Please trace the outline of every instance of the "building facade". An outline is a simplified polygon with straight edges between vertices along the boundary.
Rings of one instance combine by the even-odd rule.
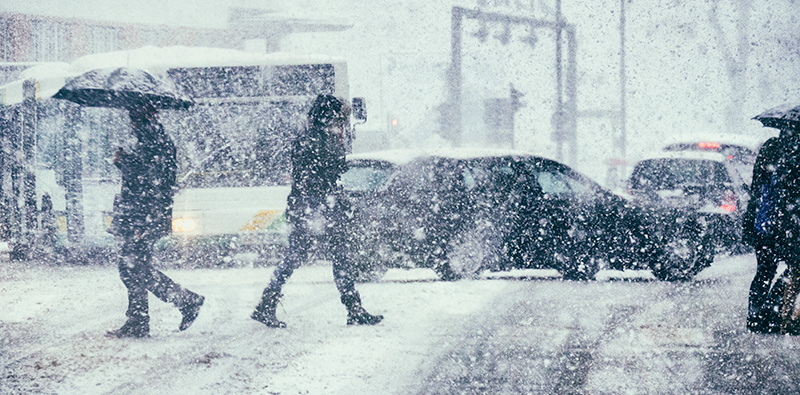
[[[62,18],[15,13],[0,13],[0,84],[14,80],[21,70],[33,64],[43,62],[68,62],[88,54],[133,49],[148,45],[159,46],[177,45],[240,48],[244,39],[240,32],[230,29],[201,28],[125,23],[69,18]]]

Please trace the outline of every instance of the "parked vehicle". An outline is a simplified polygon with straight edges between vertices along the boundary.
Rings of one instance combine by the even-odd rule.
[[[556,268],[566,280],[591,280],[600,269],[650,269],[661,280],[689,279],[713,261],[713,252],[703,222],[672,207],[637,205],[595,183],[567,166],[552,160],[508,150],[452,149],[443,151],[389,151],[349,156],[350,169],[341,179],[353,209],[353,257],[363,281],[378,278],[390,267],[432,267],[444,281],[473,276],[485,270],[499,271],[520,268]]]
[[[741,241],[741,221],[749,199],[748,186],[729,159],[720,153],[691,151],[661,152],[638,162],[634,167],[628,183],[628,191],[636,200],[652,205],[659,205],[681,209],[693,218],[700,216],[705,218],[708,223],[709,231],[716,246],[730,252],[743,252],[745,248]]]
[[[759,148],[770,135],[765,133],[754,133],[750,134],[706,134],[691,138],[674,138],[664,144],[663,150],[671,152],[684,151],[715,152],[724,156],[725,160],[738,175],[749,185],[751,181],[753,167]]]

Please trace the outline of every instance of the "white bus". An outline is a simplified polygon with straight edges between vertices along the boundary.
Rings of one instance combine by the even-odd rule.
[[[97,68],[136,67],[170,78],[196,102],[189,110],[161,112],[160,119],[177,146],[179,167],[179,189],[173,206],[173,234],[157,243],[156,249],[161,260],[178,261],[181,266],[202,267],[247,263],[256,264],[275,259],[286,242],[284,211],[290,187],[289,144],[296,133],[304,127],[307,111],[313,98],[322,93],[349,99],[347,64],[343,59],[314,55],[300,55],[283,53],[257,54],[224,49],[182,47],[148,48],[92,55],[79,59],[65,68],[63,81],[75,74]],[[93,124],[85,134],[83,178],[117,180],[110,185],[119,190],[118,174],[107,162],[116,146],[130,144],[125,111],[81,108],[81,125]],[[86,225],[86,233],[109,224],[113,195],[106,192],[94,196],[102,202],[83,204],[103,213],[103,224]],[[60,84],[48,82],[36,86],[54,86],[45,92],[36,92],[40,100],[52,96]],[[353,110],[355,119],[367,120],[365,110]],[[364,109],[363,100],[357,98],[352,100],[354,109]],[[102,174],[91,174],[102,167]],[[94,198],[84,195],[84,202]]]

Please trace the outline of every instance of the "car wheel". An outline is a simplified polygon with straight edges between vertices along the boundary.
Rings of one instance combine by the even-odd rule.
[[[475,222],[471,229],[460,232],[452,237],[448,246],[447,260],[435,269],[442,280],[451,281],[467,278],[477,278],[483,270],[496,264],[499,258],[500,236],[489,220],[483,219]]]
[[[712,240],[706,233],[702,225],[695,222],[686,222],[665,244],[662,259],[655,263],[652,272],[661,281],[682,281],[689,280],[713,262],[714,256],[714,246]]]
[[[557,254],[556,258],[560,272],[565,280],[582,281],[586,281],[593,280],[600,269],[600,260],[595,244],[595,240],[583,224],[575,222],[567,233],[569,242],[567,247],[562,254]]]

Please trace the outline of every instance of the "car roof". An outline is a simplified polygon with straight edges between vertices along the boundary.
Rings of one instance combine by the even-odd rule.
[[[744,147],[753,151],[757,151],[769,135],[765,133],[753,134],[733,134],[711,133],[699,133],[692,136],[666,136],[661,145],[662,149],[666,149],[671,146],[684,145],[694,146],[707,143],[718,144],[722,147],[727,146],[737,146]]]
[[[719,152],[709,151],[664,151],[662,152],[655,152],[645,155],[640,158],[639,162],[650,160],[663,159],[675,159],[698,160],[704,160],[721,162],[725,162],[725,156]]]
[[[487,157],[499,157],[518,156],[535,157],[531,153],[518,150],[499,148],[436,148],[434,149],[400,149],[377,151],[353,154],[347,156],[347,160],[373,160],[389,162],[398,165],[402,165],[419,158],[432,157],[456,159],[469,159]]]

